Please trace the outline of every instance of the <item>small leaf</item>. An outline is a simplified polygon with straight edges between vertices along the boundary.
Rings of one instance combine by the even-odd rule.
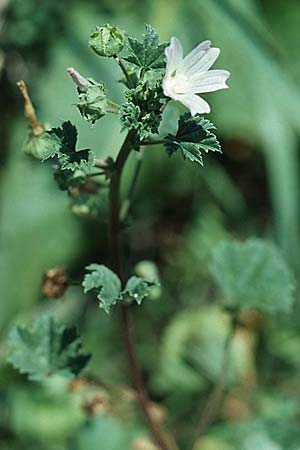
[[[146,25],[146,31],[143,37],[143,41],[139,41],[133,38],[128,38],[129,55],[124,59],[133,64],[137,66],[146,70],[151,69],[160,69],[164,68],[166,64],[164,51],[168,43],[159,43],[159,37],[157,32],[150,25]]]
[[[128,280],[124,290],[121,295],[127,296],[126,295],[134,299],[139,305],[142,303],[143,299],[149,295],[151,287],[158,284],[156,282],[150,281],[144,278],[139,277],[135,276],[131,276]]]
[[[118,276],[110,269],[103,265],[91,264],[85,268],[92,273],[85,274],[84,280],[82,284],[84,288],[85,293],[95,288],[98,292],[97,298],[99,299],[100,303],[100,308],[104,309],[106,313],[110,313],[110,308],[120,299],[121,289],[121,282]]]
[[[211,130],[215,129],[214,125],[208,120],[200,116],[191,117],[190,113],[186,113],[180,117],[178,125],[178,130],[175,136],[171,134],[166,136],[164,144],[167,152],[171,157],[179,148],[184,159],[188,158],[192,161],[196,161],[203,166],[203,162],[202,151],[206,152],[213,151],[221,152],[221,147],[215,134]]]
[[[94,156],[92,151],[88,149],[80,150],[76,150],[77,136],[77,128],[68,121],[63,123],[61,128],[54,128],[44,134],[45,148],[43,159],[44,161],[50,158],[57,157],[60,164],[60,169],[68,169],[74,171],[77,169],[91,168],[94,164]]]
[[[59,324],[50,316],[43,316],[34,322],[31,327],[18,327],[13,328],[9,336],[9,340],[8,345],[11,352],[8,361],[22,373],[28,374],[30,380],[40,381],[52,375],[62,375],[68,377],[72,377],[79,374],[86,365],[91,356],[81,352],[81,341],[77,333],[76,327],[67,328]]]
[[[245,242],[231,241],[229,240],[220,242],[214,250],[211,271],[224,296],[223,301],[226,307],[241,308],[256,308],[259,310],[272,313],[281,312],[289,312],[292,310],[293,302],[294,280],[291,272],[283,258],[276,247],[271,243],[258,239],[249,239]]]

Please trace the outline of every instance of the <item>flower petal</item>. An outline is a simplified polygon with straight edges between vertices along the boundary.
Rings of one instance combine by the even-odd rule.
[[[190,110],[192,116],[194,116],[198,113],[200,114],[205,113],[209,113],[210,111],[210,107],[208,103],[205,100],[198,96],[194,94],[179,94],[173,97],[173,98],[179,101]]]
[[[170,44],[165,50],[165,54],[167,58],[166,72],[166,76],[171,76],[172,72],[177,68],[183,57],[183,52],[182,47],[180,42],[176,37],[172,37],[170,43]]]
[[[208,40],[201,43],[188,54],[183,60],[181,66],[182,71],[190,70],[207,52],[209,49],[211,45],[211,41]]]
[[[209,48],[201,58],[190,68],[184,72],[187,77],[191,77],[199,75],[199,73],[207,71],[214,64],[220,53],[220,49],[218,48]]]
[[[200,93],[211,92],[219,90],[228,88],[226,81],[230,75],[230,72],[226,70],[211,70],[190,78],[189,82],[190,86],[190,91],[194,93]]]

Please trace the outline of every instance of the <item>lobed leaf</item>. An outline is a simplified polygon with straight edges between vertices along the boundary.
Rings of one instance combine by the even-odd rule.
[[[142,41],[138,41],[137,39],[128,37],[128,43],[129,55],[124,59],[133,64],[137,66],[146,70],[151,69],[160,69],[164,68],[166,64],[164,51],[168,43],[159,43],[159,38],[158,34],[152,26],[146,24],[146,30]]]
[[[188,158],[192,161],[196,161],[203,166],[203,160],[202,151],[207,153],[210,151],[216,152],[221,152],[221,147],[216,136],[212,131],[216,128],[210,121],[200,116],[192,117],[190,113],[186,113],[179,117],[178,130],[175,136],[171,134],[166,136],[164,145],[169,156],[171,156],[179,149],[181,152],[184,159]]]
[[[97,297],[100,303],[100,308],[104,309],[106,313],[110,313],[110,308],[120,299],[121,293],[121,282],[118,276],[111,270],[103,265],[95,264],[91,264],[85,268],[92,273],[85,274],[84,280],[82,284],[84,288],[85,293],[91,290],[96,289],[98,292]]]
[[[81,352],[81,341],[78,335],[75,327],[69,328],[59,324],[51,316],[43,316],[35,321],[31,327],[22,327],[18,326],[13,328],[9,336],[8,345],[11,353],[8,359],[9,362],[22,373],[28,374],[30,380],[40,381],[52,375],[62,375],[68,377],[72,377],[79,374],[86,365],[91,356]]]
[[[94,164],[94,156],[92,151],[88,149],[80,150],[76,150],[77,136],[77,128],[69,121],[63,123],[61,128],[54,128],[46,132],[43,138],[45,142],[43,161],[48,160],[46,159],[57,157],[60,164],[61,169],[67,169],[74,171],[77,169],[91,168]]]

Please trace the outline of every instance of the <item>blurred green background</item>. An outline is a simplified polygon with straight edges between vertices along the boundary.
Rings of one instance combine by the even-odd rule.
[[[87,77],[104,80],[112,99],[122,99],[122,86],[115,82],[121,76],[114,62],[96,57],[87,46],[89,34],[95,26],[110,22],[139,37],[146,23],[154,25],[163,41],[177,35],[187,52],[202,40],[209,39],[222,51],[215,67],[231,70],[230,89],[209,95],[208,100],[212,106],[211,120],[216,124],[224,155],[208,155],[203,169],[178,158],[169,159],[161,147],[146,149],[133,209],[134,221],[126,235],[131,261],[152,260],[158,264],[162,286],[161,297],[153,299],[135,311],[138,352],[149,388],[158,410],[172,427],[182,450],[191,450],[202,408],[218,373],[227,321],[215,305],[218,294],[209,274],[211,250],[220,239],[231,236],[243,239],[252,235],[275,240],[298,279],[300,274],[299,147],[300,123],[300,2],[296,0],[122,0],[73,1],[43,0],[0,0],[0,129],[1,151],[0,194],[1,201],[0,272],[0,441],[2,450],[152,450],[141,441],[147,433],[130,394],[128,373],[117,313],[105,317],[93,299],[88,303],[78,287],[72,287],[60,302],[45,300],[40,291],[42,274],[53,266],[64,266],[75,280],[82,278],[84,266],[91,262],[108,262],[106,226],[107,202],[105,192],[98,220],[78,217],[71,212],[67,195],[56,188],[49,164],[42,165],[21,153],[28,125],[23,115],[23,101],[16,87],[19,78],[26,81],[41,121],[55,127],[69,118],[79,129],[79,148],[92,148],[100,159],[115,154],[122,140],[118,120],[108,118],[91,127],[81,119],[75,107],[76,93],[65,67],[73,66]],[[207,436],[198,440],[192,450],[299,450],[300,344],[299,315],[271,319],[250,314],[243,322],[236,336],[236,355],[239,371]],[[79,323],[85,348],[94,354],[88,370],[104,382],[99,394],[104,396],[103,409],[90,415],[81,409],[82,391],[70,393],[62,379],[37,386],[16,374],[5,362],[5,338],[12,323],[30,320],[47,309],[67,323]],[[178,114],[178,105],[165,112],[170,123]],[[133,154],[124,181],[125,190],[135,161]],[[104,384],[107,380],[117,382],[118,389]]]

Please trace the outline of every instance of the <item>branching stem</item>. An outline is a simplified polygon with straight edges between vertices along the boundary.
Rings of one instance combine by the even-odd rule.
[[[122,257],[120,237],[121,226],[120,221],[120,187],[122,172],[128,157],[134,144],[134,140],[136,136],[136,132],[131,130],[127,135],[117,157],[115,164],[115,168],[112,173],[110,184],[110,235],[112,259],[113,268],[120,278],[123,284],[126,282],[125,277]],[[137,391],[138,400],[148,426],[157,444],[161,450],[172,450],[165,437],[164,433],[158,424],[151,415],[148,396],[143,380],[142,374],[136,356],[132,330],[132,322],[130,309],[130,305],[122,305],[122,321],[127,353],[133,382]]]

